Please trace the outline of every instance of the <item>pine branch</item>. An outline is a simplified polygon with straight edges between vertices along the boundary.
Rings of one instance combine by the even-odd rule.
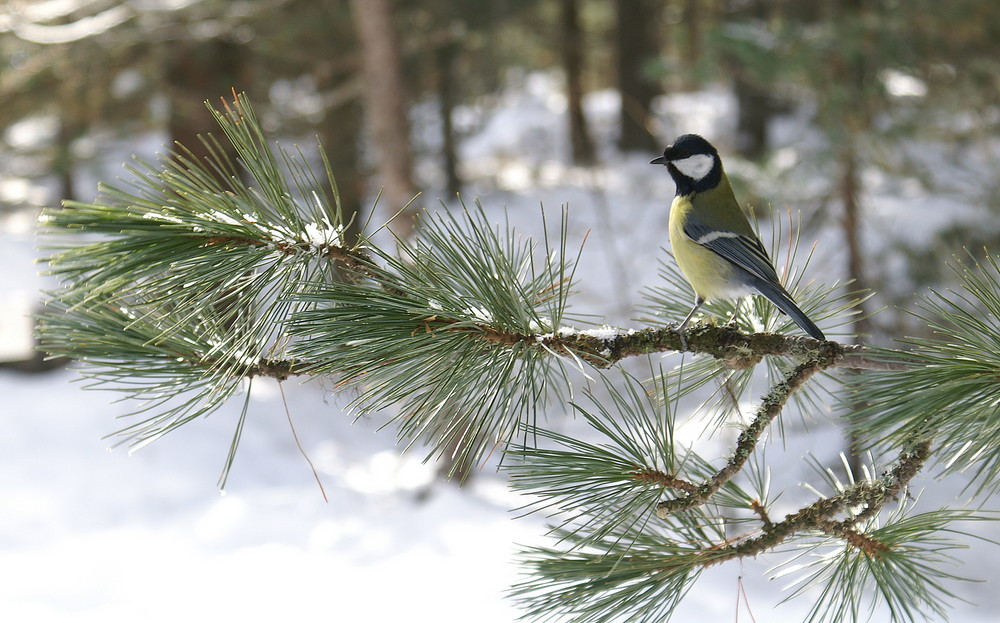
[[[567,312],[576,263],[567,253],[567,210],[562,211],[558,236],[551,236],[542,211],[543,240],[518,237],[508,226],[493,225],[480,205],[423,217],[420,235],[385,250],[369,240],[345,246],[337,187],[327,169],[327,190],[300,157],[270,148],[245,97],[214,114],[241,158],[231,163],[215,138],[205,138],[211,158],[201,163],[182,147],[153,164],[137,161],[131,187],[105,186],[96,204],[72,203],[42,215],[46,238],[56,245],[48,265],[62,286],[51,294],[39,334],[49,353],[77,358],[94,386],[117,389],[137,402],[136,420],[118,434],[140,446],[216,409],[259,376],[338,375],[338,389],[354,391],[353,408],[362,413],[393,408],[403,442],[427,442],[431,453],[472,464],[498,449],[507,454],[513,488],[540,496],[527,510],[545,510],[560,519],[553,532],[570,552],[535,547],[527,560],[536,575],[515,588],[534,616],[580,607],[580,620],[605,621],[626,613],[650,622],[668,616],[703,568],[793,544],[805,553],[832,547],[837,554],[806,564],[803,585],[823,587],[810,618],[855,615],[865,587],[876,586],[897,619],[913,618],[912,599],[937,612],[948,593],[941,586],[943,552],[954,546],[938,536],[954,520],[986,517],[947,510],[910,516],[906,492],[915,475],[942,453],[949,469],[975,469],[985,491],[1000,483],[1000,428],[994,414],[1000,399],[1000,266],[995,259],[958,270],[965,291],[932,297],[921,316],[940,336],[908,342],[913,351],[878,349],[785,334],[789,321],[760,297],[745,309],[713,304],[682,336],[665,320],[686,314],[690,296],[675,266],[663,266],[664,284],[647,293],[655,319],[645,328],[574,329]],[[760,450],[768,427],[780,428],[787,406],[817,405],[814,376],[838,369],[867,370],[850,378],[845,403],[859,392],[868,406],[850,415],[856,433],[895,458],[891,470],[844,485],[780,519],[769,512],[769,485]],[[771,385],[722,466],[679,444],[674,435],[673,401],[720,377],[724,404],[736,403],[750,386],[759,364]],[[571,367],[601,376],[608,400],[588,392],[592,407],[569,403],[605,442],[584,441],[539,426],[547,401],[572,392]],[[807,313],[830,329],[849,318],[860,297],[840,287],[805,284],[801,272],[786,271],[785,282]],[[652,387],[627,373],[612,380],[602,372],[628,359],[682,350],[700,355],[672,377],[651,367]],[[245,400],[222,480],[235,454],[248,404]],[[789,258],[798,250],[798,233],[789,235]],[[736,313],[732,326],[717,324],[731,311]],[[734,537],[728,527],[752,525]],[[731,413],[720,407],[720,424]]]
[[[309,305],[296,298],[304,283],[356,275],[369,276],[373,265],[363,250],[342,243],[343,224],[334,188],[327,192],[298,156],[268,147],[252,109],[242,96],[222,112],[212,111],[240,156],[239,164],[231,162],[213,138],[204,138],[210,157],[198,162],[182,145],[153,164],[136,159],[130,186],[104,186],[96,203],[66,202],[62,210],[47,209],[40,218],[42,239],[55,249],[48,261],[49,272],[60,279],[61,288],[51,293],[39,331],[41,344],[49,353],[67,356],[85,364],[83,372],[95,385],[118,389],[139,402],[135,413],[148,416],[117,433],[136,445],[145,444],[195,418],[209,414],[243,388],[245,379],[263,375],[281,379],[308,371],[309,364],[288,357],[287,321]],[[236,434],[224,472],[228,469],[239,438]]]
[[[763,399],[755,417],[739,436],[734,453],[725,466],[698,487],[696,491],[682,497],[661,502],[657,505],[656,512],[661,519],[680,510],[686,510],[703,504],[724,485],[740,472],[755,449],[762,434],[774,419],[778,416],[793,392],[799,388],[812,376],[823,368],[822,362],[814,359],[800,363],[782,382],[775,385]]]
[[[695,326],[686,330],[687,339],[686,352],[707,355],[723,363],[726,368],[739,370],[753,367],[767,357],[782,357],[794,359],[813,357],[823,361],[822,370],[843,369],[885,371],[906,371],[922,364],[904,351],[885,349],[873,349],[864,345],[846,344],[831,341],[821,342],[809,337],[766,333],[746,334],[725,326]],[[463,333],[471,340],[478,340],[508,347],[518,345],[539,347],[553,354],[585,362],[597,369],[606,369],[626,359],[668,352],[681,352],[681,339],[673,327],[630,329],[614,329],[580,330],[564,328],[555,334],[535,334],[504,331],[482,323],[474,323],[433,314],[423,321],[414,322],[413,331],[439,331]],[[292,360],[274,363],[303,373],[318,366],[315,362]]]
[[[724,363],[725,367],[732,369],[744,369],[756,366],[764,357],[815,358],[823,362],[822,369],[906,370],[913,366],[902,351],[874,351],[862,345],[849,345],[831,341],[821,342],[808,337],[767,333],[746,334],[729,327],[696,324],[685,331],[683,343],[679,333],[671,326],[657,328],[633,329],[603,329],[591,331],[560,330],[558,334],[534,336],[502,335],[502,341],[509,343],[520,341],[529,342],[533,340],[558,353],[571,353],[599,368],[609,367],[627,358],[667,352],[681,352],[686,341],[686,351],[710,356]]]
[[[906,600],[917,599],[929,609],[940,610],[940,599],[952,595],[939,584],[941,578],[955,579],[940,568],[940,552],[957,546],[922,528],[930,523],[941,529],[949,519],[990,517],[949,511],[906,517],[899,515],[886,527],[878,527],[877,520],[890,503],[897,499],[900,510],[907,506],[903,492],[931,457],[931,439],[926,430],[902,443],[895,464],[880,477],[862,479],[777,520],[767,512],[765,484],[752,494],[735,487],[732,479],[745,469],[765,430],[778,417],[792,396],[814,375],[836,364],[843,355],[829,350],[829,358],[802,360],[764,396],[754,418],[739,436],[732,458],[716,470],[692,453],[664,461],[656,451],[637,452],[625,440],[652,436],[644,427],[657,420],[653,410],[627,406],[609,385],[619,409],[613,412],[598,404],[603,417],[584,414],[612,443],[583,445],[535,428],[533,434],[562,443],[566,451],[545,450],[544,461],[532,452],[518,453],[524,464],[511,466],[515,487],[541,496],[545,508],[555,512],[572,509],[555,534],[574,552],[582,548],[599,548],[581,557],[592,565],[603,556],[611,558],[623,572],[588,586],[577,562],[559,562],[567,553],[538,549],[526,561],[536,576],[514,588],[532,616],[574,605],[578,620],[602,620],[612,595],[640,610],[655,587],[685,592],[703,569],[729,561],[776,551],[784,545],[820,540],[809,548],[842,546],[842,555],[815,569],[814,577],[831,573],[841,592],[824,593],[813,609],[831,620],[848,620],[852,607],[871,597],[856,588],[873,581],[899,620],[913,620]],[[760,525],[733,538],[719,529],[718,509],[741,508],[751,511]],[[911,366],[906,354],[877,351],[873,359]],[[613,413],[627,413],[629,436],[615,433]],[[645,546],[656,534],[665,543],[685,542],[684,549]],[[636,397],[662,393],[671,384],[662,378],[651,392],[629,390]],[[640,568],[660,579],[661,585],[648,577],[649,586],[638,591]],[[669,498],[651,505],[648,496],[656,491]],[[676,606],[671,603],[655,610],[664,617]],[[600,489],[585,475],[601,473]],[[643,519],[643,511],[663,521],[663,525]],[[917,579],[907,575],[917,568],[925,569]],[[559,588],[565,578],[574,578],[565,590]],[[856,595],[849,601],[839,599],[846,594]],[[620,483],[615,493],[610,483]]]
[[[997,418],[997,406],[1000,402],[1000,302],[1000,263],[996,256],[987,253],[983,261],[958,259],[952,267],[962,288],[945,294],[933,293],[922,302],[914,315],[931,329],[933,337],[904,340],[911,348],[904,356],[914,365],[906,374],[878,371],[849,379],[845,397],[862,396],[867,407],[855,410],[844,409],[854,436],[873,448],[910,437],[933,435],[937,446],[935,460],[946,473],[964,472],[973,475],[977,493],[993,494],[1000,490],[1000,424]]]
[[[705,565],[713,565],[737,558],[752,557],[774,549],[797,534],[817,530],[837,537],[871,555],[879,555],[889,550],[889,546],[856,529],[881,511],[885,505],[896,498],[923,466],[930,455],[930,440],[922,440],[912,448],[902,452],[895,467],[881,479],[860,481],[839,494],[819,500],[785,517],[782,521],[774,522],[764,519],[760,536],[739,541],[736,545],[728,543],[713,547],[711,558]],[[839,521],[833,520],[837,515],[856,507],[862,507],[862,511]],[[664,517],[662,502],[657,509],[658,516]]]
[[[908,498],[902,493],[931,456],[931,439],[917,436],[904,444],[894,466],[880,477],[862,479],[775,521],[767,511],[766,484],[751,493],[734,486],[731,478],[744,468],[762,433],[800,386],[823,368],[823,362],[803,362],[764,398],[755,418],[740,437],[732,459],[717,471],[693,453],[676,456],[671,413],[657,414],[669,403],[649,399],[671,385],[661,373],[652,391],[644,391],[628,376],[624,395],[605,380],[617,409],[607,408],[594,399],[600,413],[580,412],[610,443],[586,443],[534,427],[531,433],[562,445],[564,449],[515,452],[522,462],[508,465],[515,488],[540,496],[538,507],[566,517],[553,533],[569,550],[534,548],[526,551],[524,561],[534,574],[513,589],[531,617],[543,618],[557,611],[572,613],[574,620],[608,620],[610,603],[628,604],[627,609],[644,614],[636,620],[657,620],[672,613],[678,602],[662,600],[663,591],[683,594],[706,568],[736,559],[758,556],[792,543],[805,551],[841,547],[838,557],[823,556],[808,564],[815,568],[801,580],[808,585],[819,584],[822,577],[839,588],[824,592],[814,607],[813,620],[858,620],[853,608],[864,601],[886,600],[896,620],[913,620],[915,612],[906,605],[916,600],[933,611],[941,611],[941,599],[953,596],[939,584],[941,579],[959,579],[942,570],[943,552],[959,546],[939,535],[952,520],[991,519],[988,515],[957,511],[941,511],[907,516]],[[737,537],[727,536],[719,515],[720,508],[751,510],[759,525]],[[897,511],[886,526],[878,526],[879,514],[896,499]],[[651,495],[681,492],[680,498],[651,504]],[[635,445],[638,439],[662,439],[669,446]],[[682,471],[706,475],[699,486]],[[600,565],[604,560],[613,561],[609,570]],[[873,583],[879,591],[859,589]],[[656,515],[663,523],[648,520]]]

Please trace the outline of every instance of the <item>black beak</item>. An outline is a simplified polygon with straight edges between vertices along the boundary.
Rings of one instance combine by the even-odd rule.
[[[650,164],[657,165],[664,165],[668,164],[669,160],[667,160],[664,156],[660,156],[650,161]]]

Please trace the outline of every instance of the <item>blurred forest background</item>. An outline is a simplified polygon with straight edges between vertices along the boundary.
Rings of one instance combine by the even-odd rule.
[[[1000,4],[995,0],[272,0],[9,0],[0,2],[0,300],[0,364],[28,371],[52,365],[32,356],[29,317],[39,300],[32,232],[39,209],[66,199],[94,201],[98,182],[129,177],[120,166],[133,153],[150,160],[179,142],[199,156],[206,152],[197,135],[218,130],[204,103],[246,91],[271,138],[299,146],[320,167],[316,138],[328,154],[343,203],[358,228],[383,188],[372,225],[378,226],[421,194],[392,226],[403,237],[419,226],[419,210],[484,196],[487,210],[572,202],[574,223],[595,231],[578,277],[609,322],[630,323],[639,289],[655,280],[654,252],[666,245],[665,216],[674,187],[664,172],[646,164],[679,134],[698,131],[719,147],[739,198],[762,216],[793,210],[817,256],[806,274],[824,284],[849,279],[878,293],[852,328],[877,343],[928,331],[921,319],[905,313],[923,290],[950,287],[947,260],[1000,248]],[[70,373],[31,378],[0,374],[1,455],[0,546],[22,614],[90,611],[100,620],[128,620],[149,603],[189,615],[188,600],[162,600],[158,590],[183,575],[191,592],[231,619],[230,604],[288,619],[289,603],[313,618],[334,585],[339,606],[392,582],[413,591],[405,598],[366,597],[355,620],[371,620],[369,607],[394,608],[393,617],[481,607],[508,583],[473,565],[506,565],[508,542],[529,539],[501,515],[521,500],[481,503],[438,497],[418,512],[398,502],[435,478],[418,459],[400,458],[391,438],[376,444],[366,426],[330,416],[315,397],[290,402],[335,503],[322,507],[282,417],[262,417],[243,443],[249,456],[226,500],[205,499],[237,414],[215,418],[163,451],[151,446],[125,468],[100,436],[113,430],[107,399],[69,388]],[[694,593],[692,621],[730,601],[730,592]],[[844,447],[837,432],[813,437],[830,460]],[[979,576],[996,571],[992,552],[977,551]],[[448,584],[449,599],[439,599],[420,582]],[[259,397],[273,415],[284,411],[275,395]],[[996,594],[984,594],[983,622],[996,607]],[[481,555],[486,531],[496,540],[492,557]],[[361,518],[331,517],[333,506]]]
[[[363,212],[380,186],[385,216],[397,211],[420,190],[425,195],[414,207],[430,206],[500,172],[503,162],[478,167],[463,161],[461,146],[503,109],[503,93],[535,72],[546,72],[560,83],[567,144],[537,146],[543,156],[585,168],[615,161],[632,151],[654,156],[673,137],[691,129],[665,123],[661,104],[667,97],[722,88],[737,104],[724,134],[708,138],[744,160],[729,166],[743,198],[755,206],[769,205],[777,183],[804,216],[806,229],[837,228],[845,250],[843,275],[880,292],[879,306],[907,302],[917,287],[938,281],[942,262],[926,260],[997,241],[1000,176],[982,174],[996,170],[1000,121],[1000,4],[987,0],[928,1],[840,0],[819,3],[803,0],[499,0],[490,2],[418,0],[134,0],[13,0],[3,3],[0,26],[3,63],[0,75],[0,210],[7,212],[55,204],[61,199],[92,200],[98,179],[113,179],[121,171],[106,156],[115,147],[140,154],[151,141],[153,152],[177,141],[196,152],[203,147],[195,136],[215,129],[203,102],[246,90],[262,115],[272,136],[308,145],[318,136],[329,155],[347,209]],[[866,185],[889,177],[898,182],[897,197],[927,191],[990,209],[994,219],[948,225],[931,245],[908,245],[905,235],[890,243],[892,258],[866,256],[862,240],[866,218],[880,207],[863,205]],[[596,129],[583,104],[593,94],[614,95],[618,114],[614,127]],[[774,146],[773,120],[790,114],[808,117],[810,132]],[[888,313],[882,327],[858,326],[859,332],[898,334],[906,321]],[[404,214],[395,229],[406,236],[414,222]]]

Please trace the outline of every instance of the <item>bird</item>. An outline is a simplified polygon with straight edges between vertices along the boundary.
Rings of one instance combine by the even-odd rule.
[[[649,164],[665,166],[676,185],[676,193],[671,205],[669,217],[669,238],[674,257],[681,271],[694,290],[696,298],[694,307],[677,329],[680,335],[683,349],[687,349],[682,330],[707,300],[741,300],[746,296],[754,294],[762,295],[795,321],[798,326],[815,340],[825,341],[825,335],[796,304],[791,296],[781,284],[769,255],[741,209],[726,175],[717,149],[702,136],[695,134],[684,134],[668,145],[661,156],[651,160]]]

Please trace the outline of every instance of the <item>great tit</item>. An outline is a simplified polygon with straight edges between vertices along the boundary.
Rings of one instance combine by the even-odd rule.
[[[740,207],[724,171],[718,151],[700,135],[686,134],[679,137],[665,149],[663,156],[653,159],[650,164],[665,165],[676,186],[676,194],[671,205],[669,219],[669,238],[674,256],[681,271],[692,286],[696,295],[695,306],[678,328],[683,338],[683,329],[706,300],[727,299],[740,299],[751,294],[760,294],[793,319],[804,331],[817,340],[825,340],[824,334],[796,305],[790,295],[781,285],[771,259]]]

